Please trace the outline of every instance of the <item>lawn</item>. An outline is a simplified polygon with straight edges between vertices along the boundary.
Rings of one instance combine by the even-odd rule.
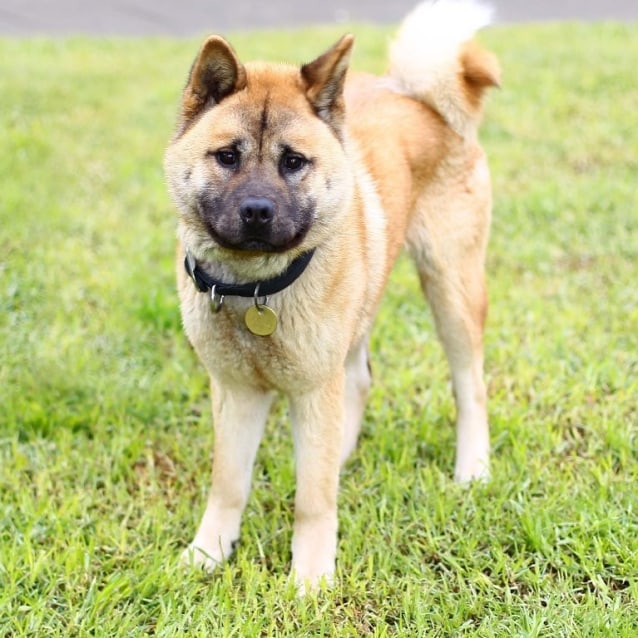
[[[496,193],[489,267],[491,305],[486,345],[493,447],[493,480],[465,489],[452,483],[454,413],[445,362],[409,261],[398,263],[372,339],[375,382],[358,451],[342,475],[337,583],[332,591],[299,601],[287,579],[294,487],[291,442],[284,404],[277,404],[258,458],[240,546],[233,560],[212,576],[181,570],[177,558],[197,526],[207,492],[212,440],[207,379],[181,332],[173,272],[175,216],[163,183],[161,158],[175,119],[177,99],[199,40],[126,39],[0,40],[0,496],[0,635],[13,637],[112,636],[294,636],[635,636],[638,624],[638,177],[638,24],[498,26],[481,37],[502,58],[504,88],[490,97],[482,137],[490,156]],[[302,32],[239,34],[232,39],[242,57],[308,61],[340,35],[341,29],[315,29]],[[383,71],[388,29],[358,26],[354,67]]]

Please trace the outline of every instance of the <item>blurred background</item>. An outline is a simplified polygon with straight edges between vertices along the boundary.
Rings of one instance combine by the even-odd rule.
[[[387,23],[398,22],[416,2],[412,0],[324,0],[313,2],[293,2],[289,0],[102,0],[95,2],[84,0],[0,0],[0,34],[18,36],[90,34],[95,35],[195,35],[209,31],[224,32],[260,28],[348,22],[364,22]],[[503,23],[527,21],[570,20],[638,20],[638,0],[632,0],[507,0],[496,0],[492,3],[496,8],[496,21]]]

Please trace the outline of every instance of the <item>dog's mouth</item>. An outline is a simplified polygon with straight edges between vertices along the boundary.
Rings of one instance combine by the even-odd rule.
[[[235,250],[256,252],[277,253],[285,252],[299,245],[303,239],[303,235],[297,235],[291,240],[283,244],[273,244],[257,239],[249,239],[233,247]]]
[[[301,228],[293,236],[268,236],[267,238],[248,235],[241,236],[226,236],[217,231],[209,221],[206,225],[209,234],[216,244],[223,248],[239,252],[254,253],[283,253],[295,248],[301,244],[307,234],[308,228]]]

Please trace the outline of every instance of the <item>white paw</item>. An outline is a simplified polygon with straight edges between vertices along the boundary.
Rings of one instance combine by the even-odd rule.
[[[331,511],[319,519],[312,519],[304,521],[296,520],[292,546],[292,572],[299,594],[303,595],[333,584],[337,543],[337,524],[336,511]]]
[[[468,484],[474,481],[487,481],[490,475],[489,468],[489,458],[480,457],[473,459],[459,459],[456,464],[454,476],[454,480],[458,483],[463,484]]]
[[[202,568],[206,571],[210,572],[220,565],[223,560],[219,549],[205,549],[202,544],[193,542],[184,550],[181,556],[182,564],[189,567],[197,567]]]
[[[334,583],[334,574],[332,570],[322,573],[302,573],[293,568],[293,573],[298,595],[301,597],[315,593],[332,587]]]

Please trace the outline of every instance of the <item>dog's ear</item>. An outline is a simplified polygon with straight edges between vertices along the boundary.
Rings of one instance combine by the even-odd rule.
[[[301,75],[305,85],[307,97],[318,117],[323,120],[339,135],[344,122],[345,108],[343,97],[343,89],[354,39],[352,35],[348,34],[344,36],[331,48],[315,60],[301,67]]]
[[[219,102],[223,99],[246,86],[246,72],[230,44],[220,36],[210,36],[203,44],[197,57],[191,68],[188,80],[182,96],[182,116],[185,122],[190,121],[204,109]]]

